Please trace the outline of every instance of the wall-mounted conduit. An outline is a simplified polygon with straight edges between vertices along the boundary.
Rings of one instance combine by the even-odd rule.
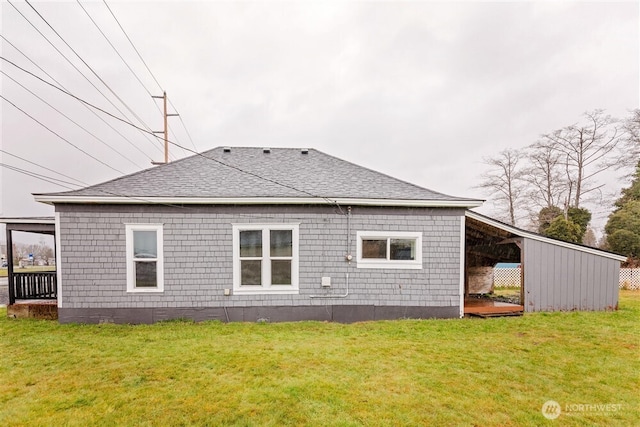
[[[345,258],[348,264],[348,268],[351,265],[352,255],[350,251],[351,247],[351,207],[349,206],[347,210],[347,223],[346,254]],[[345,275],[346,290],[344,294],[334,294],[314,295],[310,295],[310,298],[315,299],[333,299],[344,298],[348,297],[349,293],[349,272],[347,271]]]

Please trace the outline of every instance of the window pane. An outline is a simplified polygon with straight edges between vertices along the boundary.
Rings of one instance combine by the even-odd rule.
[[[133,231],[134,249],[134,258],[157,258],[157,244],[156,231],[152,230],[148,231],[135,230]]]
[[[271,281],[272,285],[291,285],[291,260],[271,260],[271,272],[272,276]]]
[[[261,268],[262,260],[241,260],[241,286],[261,286],[261,274],[262,276]]]
[[[382,240],[363,239],[362,244],[362,258],[367,259],[386,259],[386,249],[387,243],[386,239]]]
[[[416,239],[391,239],[390,246],[390,260],[416,260]]]
[[[245,231],[240,231],[240,257],[262,257],[262,230],[247,230]]]
[[[270,257],[288,257],[292,256],[292,230],[270,230],[270,251],[271,249]]]
[[[135,273],[136,277],[135,282],[135,287],[140,288],[157,287],[157,279],[156,264],[155,260],[150,262],[135,262]]]

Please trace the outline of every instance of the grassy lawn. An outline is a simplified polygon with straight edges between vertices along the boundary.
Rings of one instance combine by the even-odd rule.
[[[498,296],[512,298],[519,298],[521,290],[518,286],[517,288],[511,287],[496,287],[495,286],[493,295]]]
[[[517,318],[367,322],[348,325],[314,322],[272,324],[169,321],[153,325],[61,325],[51,321],[6,319],[6,310],[0,309],[0,425],[273,425],[439,425],[497,426],[522,425],[637,425],[640,415],[639,346],[640,292],[622,291],[620,309],[615,312],[536,313]],[[540,411],[544,401],[559,401],[563,412],[557,420],[546,420]],[[607,410],[578,410],[578,405],[615,404]]]
[[[20,273],[33,272],[50,271],[54,271],[56,270],[56,266],[29,266],[31,267],[23,268],[16,268],[15,267],[14,272]],[[8,272],[7,268],[0,268],[0,277],[7,277],[8,273]]]

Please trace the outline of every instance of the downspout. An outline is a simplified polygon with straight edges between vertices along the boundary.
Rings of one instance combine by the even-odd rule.
[[[346,255],[345,257],[349,267],[351,266],[352,254],[350,253],[351,243],[351,207],[349,206],[347,210],[347,224]],[[349,274],[348,270],[345,274],[346,290],[344,294],[337,294],[314,295],[310,295],[310,298],[315,299],[337,299],[344,298],[348,297],[349,293]]]

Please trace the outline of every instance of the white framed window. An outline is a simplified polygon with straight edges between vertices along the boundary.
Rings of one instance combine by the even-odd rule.
[[[235,294],[263,294],[267,293],[294,294],[299,293],[298,272],[299,242],[299,224],[233,224],[233,286]]]
[[[357,268],[379,268],[402,269],[422,269],[422,232],[390,232],[368,231],[357,231]]]
[[[163,242],[163,224],[125,224],[126,230],[127,286],[127,292],[164,292]]]

